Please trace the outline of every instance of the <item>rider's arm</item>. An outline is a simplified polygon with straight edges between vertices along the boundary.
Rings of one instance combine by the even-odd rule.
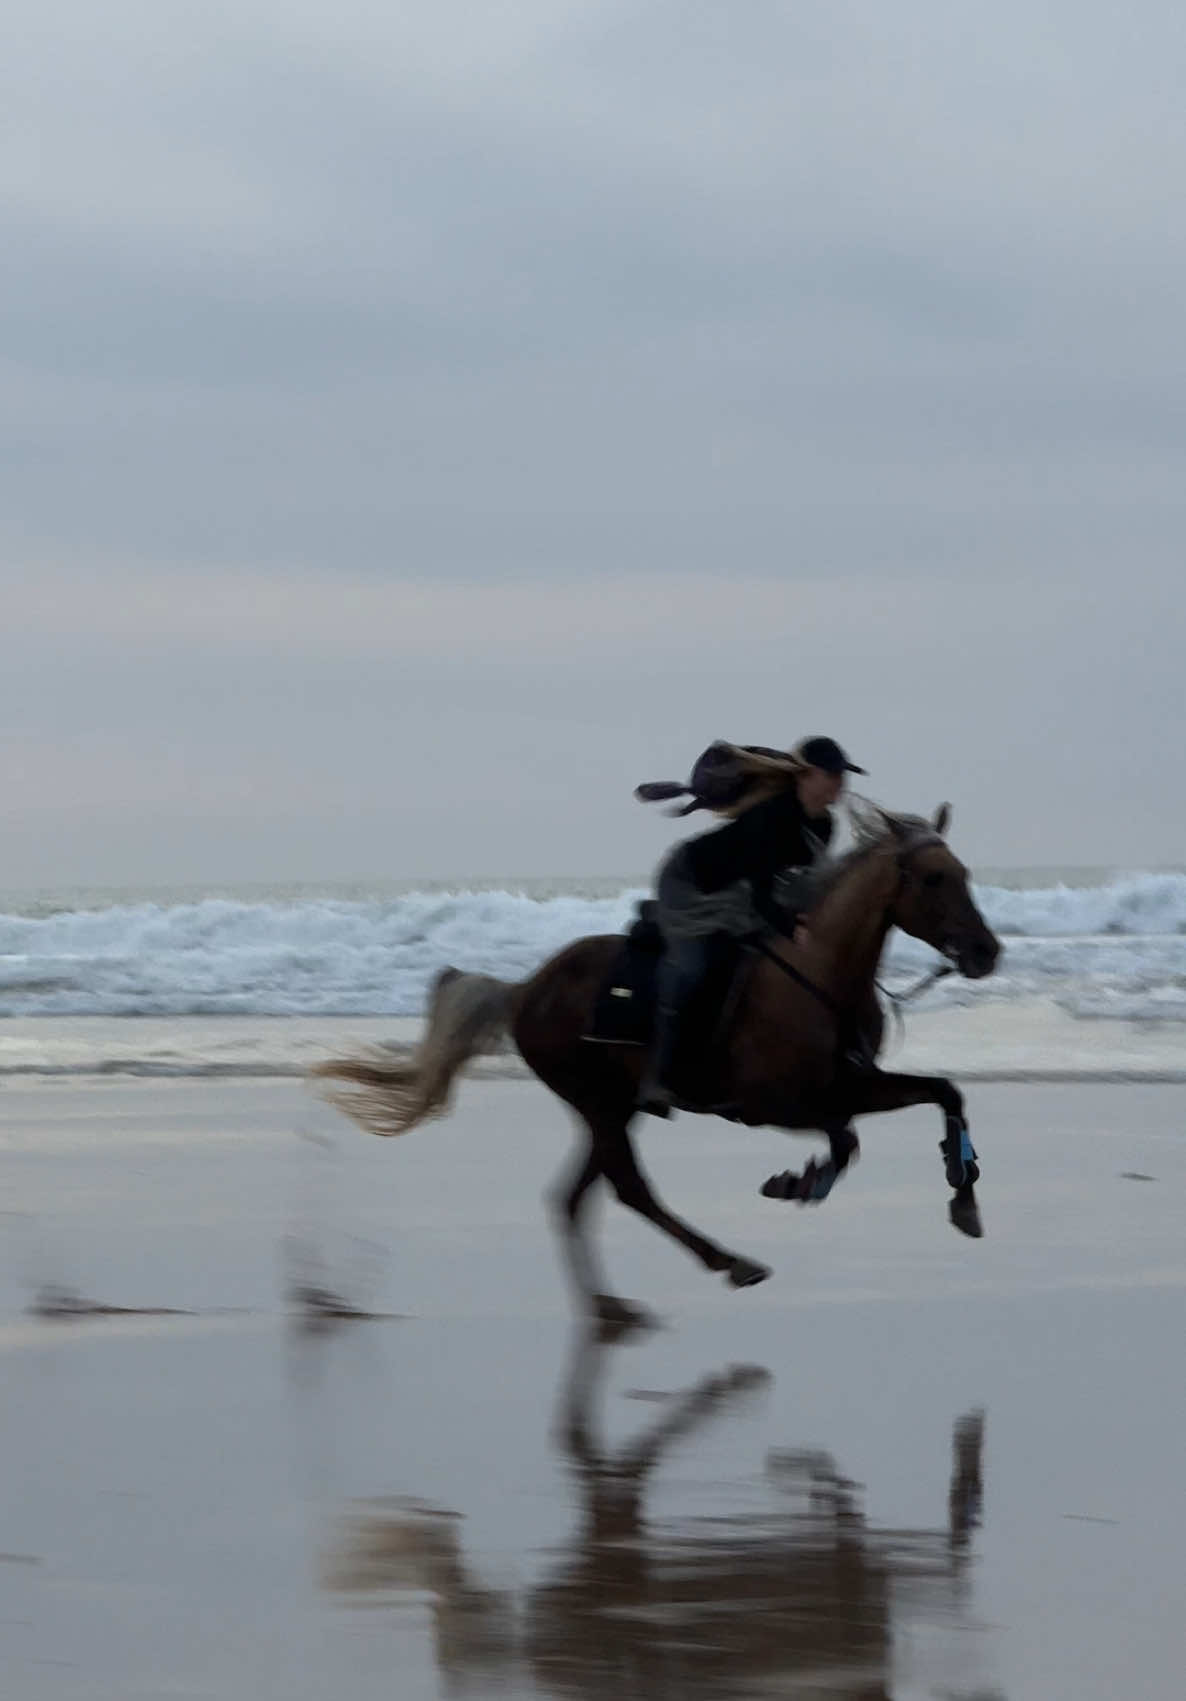
[[[783,806],[781,810],[771,808],[765,822],[759,822],[760,836],[751,847],[748,873],[755,910],[765,923],[778,932],[791,933],[796,919],[794,897],[777,891],[777,883],[791,870],[805,869],[815,858],[821,845],[826,846],[832,836],[831,816],[809,821],[798,807],[788,808],[786,798],[770,800]]]
[[[788,790],[747,810],[731,823],[688,844],[686,854],[693,878],[702,891],[716,891],[742,878],[768,887],[774,875],[786,866],[810,861],[812,853],[803,833],[805,821],[796,795]]]

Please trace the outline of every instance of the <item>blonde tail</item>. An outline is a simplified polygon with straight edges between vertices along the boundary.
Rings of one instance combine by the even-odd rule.
[[[506,1030],[512,984],[493,977],[446,968],[434,983],[426,1031],[415,1055],[407,1061],[388,1056],[381,1048],[351,1057],[332,1059],[310,1069],[311,1076],[341,1084],[323,1089],[326,1097],[367,1131],[383,1137],[402,1134],[447,1111],[453,1082],[460,1068],[475,1055],[490,1050]]]

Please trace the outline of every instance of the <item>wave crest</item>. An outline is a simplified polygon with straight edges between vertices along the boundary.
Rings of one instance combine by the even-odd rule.
[[[517,981],[578,936],[624,930],[643,891],[628,888],[611,896],[552,895],[544,899],[513,891],[414,892],[370,902],[323,899],[278,903],[213,899],[177,904],[136,903],[58,912],[48,916],[0,915],[0,1015],[210,1016],[415,1016],[422,1012],[431,979],[447,963]],[[977,899],[1007,948],[1000,974],[973,989],[952,980],[930,996],[937,1002],[1043,993],[1080,1013],[1181,1018],[1186,1014],[1186,874],[1131,873],[1094,887],[978,888]],[[887,964],[890,979],[930,963],[933,954],[915,941],[896,938]]]

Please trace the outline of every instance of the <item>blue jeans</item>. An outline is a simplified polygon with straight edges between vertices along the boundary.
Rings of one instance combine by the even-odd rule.
[[[671,1087],[670,1079],[677,1052],[683,1016],[691,999],[707,973],[713,948],[712,935],[690,938],[668,939],[658,973],[656,1022],[647,1077],[647,1090]]]

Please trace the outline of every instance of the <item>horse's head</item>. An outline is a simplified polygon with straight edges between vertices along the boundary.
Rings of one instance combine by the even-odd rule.
[[[890,915],[895,926],[938,949],[966,977],[979,980],[993,972],[1002,948],[970,895],[968,870],[947,846],[945,836],[950,819],[950,806],[943,804],[931,822],[908,816],[884,816],[897,845],[899,884]]]

